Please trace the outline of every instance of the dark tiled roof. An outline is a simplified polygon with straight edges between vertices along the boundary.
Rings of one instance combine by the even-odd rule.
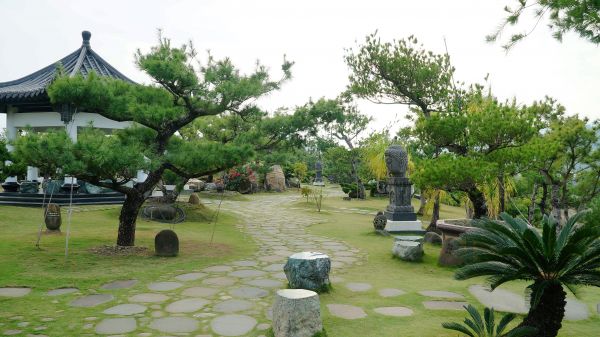
[[[82,46],[77,50],[56,62],[23,78],[12,81],[0,83],[0,103],[16,103],[48,100],[46,89],[51,83],[56,75],[57,65],[61,64],[64,69],[65,73],[72,76],[78,74],[86,75],[91,72],[95,72],[99,75],[119,79],[134,83],[132,81],[113,67],[92,50],[89,43],[91,33],[85,31],[82,32],[83,42]]]

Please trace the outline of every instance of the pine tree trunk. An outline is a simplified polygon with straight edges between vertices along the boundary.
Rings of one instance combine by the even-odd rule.
[[[553,183],[551,187],[551,197],[552,215],[557,222],[557,223],[561,224],[561,215],[560,194],[560,185],[556,184]]]
[[[424,195],[423,191],[421,191],[420,198],[420,204],[419,208],[417,212],[417,215],[423,216],[424,215],[426,203],[427,201]]]
[[[357,198],[360,199],[365,199],[366,195],[365,190],[365,188],[362,182],[358,176],[357,169],[357,164],[355,159],[353,158],[351,162],[352,172],[352,176],[357,185]]]
[[[539,187],[537,182],[535,182],[533,187],[533,191],[530,200],[530,204],[528,210],[528,222],[531,224],[533,222],[535,214],[535,203],[537,195],[537,192]]]
[[[119,224],[117,242],[117,246],[134,246],[135,240],[136,221],[141,207],[144,203],[145,199],[142,193],[132,192],[127,195],[122,207],[119,218]]]
[[[473,187],[467,191],[468,196],[473,205],[473,209],[474,213],[473,218],[477,219],[485,217],[488,215],[488,211],[484,195],[480,190],[475,187]]]
[[[438,192],[435,197],[433,206],[432,217],[429,226],[427,227],[427,231],[430,231],[437,232],[437,221],[439,220],[440,212],[440,193]]]
[[[546,215],[547,213],[547,208],[546,210],[547,205],[548,187],[548,186],[544,181],[542,184],[542,196],[539,204],[538,204],[540,208],[540,213],[541,211],[542,215]]]
[[[569,217],[568,193],[568,180],[565,178],[563,182],[562,191],[561,208],[562,206],[565,222],[568,221]]]
[[[566,294],[562,287],[559,283],[555,283],[546,287],[537,306],[533,308],[533,303],[531,303],[532,306],[520,326],[531,326],[538,329],[537,333],[530,337],[556,337],[562,325],[562,321],[564,317],[566,302]],[[532,296],[532,302],[534,300]]]

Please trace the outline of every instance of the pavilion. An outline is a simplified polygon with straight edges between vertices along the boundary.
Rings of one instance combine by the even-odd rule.
[[[71,105],[52,105],[46,90],[57,75],[57,69],[60,65],[67,76],[74,76],[80,74],[84,76],[92,72],[102,76],[114,78],[133,83],[130,79],[117,70],[97,54],[91,47],[90,43],[91,33],[83,30],[82,35],[83,41],[80,48],[54,63],[25,77],[12,81],[0,83],[0,113],[6,114],[6,136],[9,141],[16,139],[25,129],[35,132],[42,132],[52,129],[64,128],[73,141],[77,141],[77,135],[80,130],[92,124],[94,128],[104,129],[109,133],[115,129],[121,129],[131,126],[132,122],[120,122],[112,120],[94,113],[76,111]],[[39,170],[34,167],[28,167],[26,181],[31,182],[40,182],[44,179],[39,176]],[[16,177],[8,177],[3,185],[6,191],[10,189],[14,192],[18,191],[20,183]],[[67,185],[77,185],[76,178],[66,177],[64,181]],[[142,180],[146,177],[142,172],[138,180]],[[13,149],[9,146],[9,151]]]

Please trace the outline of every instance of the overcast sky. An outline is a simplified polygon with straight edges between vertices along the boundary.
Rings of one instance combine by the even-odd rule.
[[[284,54],[296,63],[292,69],[294,78],[279,91],[262,100],[263,107],[272,110],[280,106],[292,107],[303,104],[310,98],[334,97],[346,88],[348,72],[344,60],[345,48],[354,47],[377,29],[383,41],[415,35],[426,48],[440,53],[444,52],[444,36],[456,71],[456,79],[469,83],[482,82],[488,72],[493,93],[502,100],[516,97],[518,102],[527,104],[548,95],[555,98],[567,108],[568,112],[600,119],[600,48],[572,34],[567,35],[562,43],[554,41],[545,25],[541,25],[527,38],[506,55],[499,44],[487,44],[484,39],[500,22],[503,16],[502,8],[516,0],[435,0],[312,1],[259,0],[222,1],[70,1],[0,0],[2,27],[0,31],[0,83],[25,76],[66,56],[81,45],[81,30],[92,31],[91,47],[126,76],[141,83],[150,81],[133,64],[133,54],[138,47],[145,51],[156,42],[158,27],[178,45],[192,39],[198,51],[209,50],[217,57],[229,56],[243,71],[250,71],[257,59],[271,68],[273,76],[280,76],[280,66]],[[390,128],[393,133],[405,122],[406,107],[360,103],[361,110],[375,117],[371,129]],[[6,125],[3,115],[0,119],[0,129]],[[522,29],[529,28],[531,21],[525,21]]]

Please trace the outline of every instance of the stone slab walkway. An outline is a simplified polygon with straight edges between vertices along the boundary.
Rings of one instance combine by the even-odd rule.
[[[168,335],[189,336],[233,336],[260,335],[270,327],[272,314],[271,308],[275,291],[286,287],[287,280],[282,268],[288,256],[300,251],[318,251],[329,255],[332,261],[332,276],[340,269],[359,260],[359,251],[338,240],[307,234],[304,228],[319,221],[318,217],[299,213],[287,206],[301,197],[273,194],[256,196],[252,201],[223,201],[222,209],[237,214],[241,220],[237,227],[258,244],[259,250],[255,255],[223,265],[216,265],[197,270],[188,270],[179,274],[165,275],[151,282],[139,282],[134,279],[115,280],[95,289],[57,289],[48,293],[48,299],[66,296],[71,307],[63,313],[83,307],[93,313],[73,330],[80,336],[105,335],[160,336]],[[26,296],[31,289],[4,288],[1,293],[6,296]],[[0,328],[0,335],[12,334],[21,335],[21,330],[6,326]],[[348,285],[357,291],[369,289],[370,285],[357,283]],[[384,309],[386,314],[398,314],[388,309]],[[119,297],[112,293],[119,289]]]

